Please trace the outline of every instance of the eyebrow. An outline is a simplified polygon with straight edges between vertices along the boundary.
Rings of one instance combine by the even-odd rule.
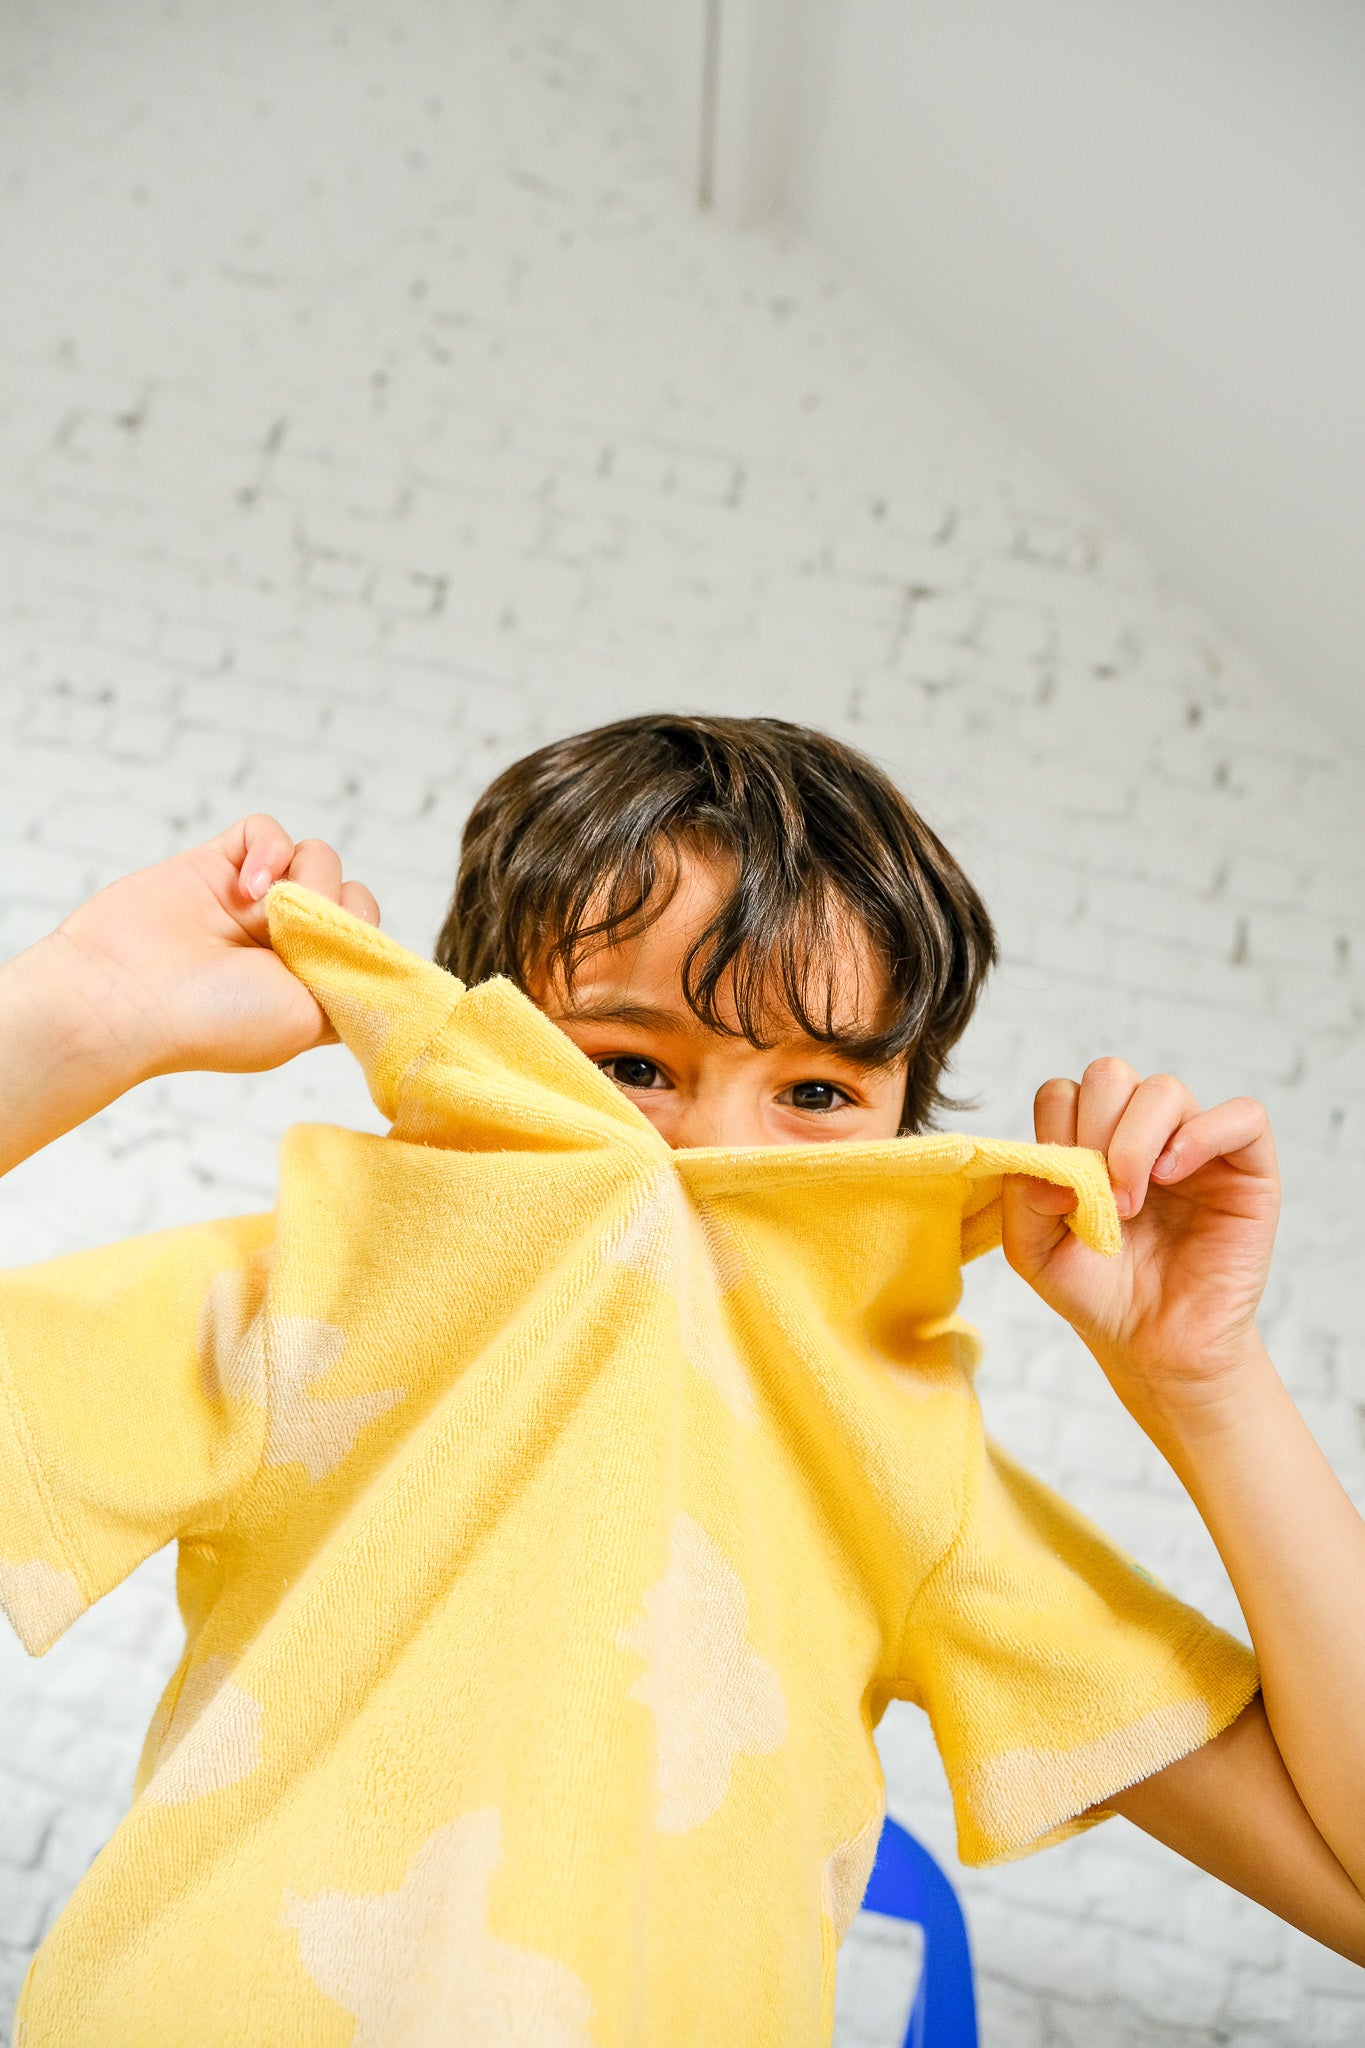
[[[606,1000],[600,1002],[569,1006],[562,1014],[565,1022],[611,1022],[629,1025],[644,1029],[657,1028],[669,1029],[688,1028],[693,1021],[691,1014],[659,1006],[619,1003]]]

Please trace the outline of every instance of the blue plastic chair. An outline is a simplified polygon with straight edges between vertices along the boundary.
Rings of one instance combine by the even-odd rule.
[[[903,2048],[977,2048],[978,2039],[972,1966],[965,1920],[952,1885],[930,1853],[901,1826],[889,1818],[884,1823],[873,1870],[863,1902],[863,1909],[921,1926],[924,1959]]]

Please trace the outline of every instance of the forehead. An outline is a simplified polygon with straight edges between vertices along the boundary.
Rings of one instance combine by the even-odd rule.
[[[553,978],[558,1007],[577,1015],[651,1009],[667,1010],[694,1029],[706,1028],[687,1005],[682,979],[689,950],[707,929],[734,889],[734,867],[687,849],[679,849],[674,893],[641,929],[626,931],[604,944],[595,941],[577,957],[569,984],[562,973]],[[873,1035],[880,1027],[888,995],[888,976],[863,925],[853,916],[836,914],[828,920],[828,933],[803,961],[804,997],[813,1012],[823,1019],[827,1001],[835,1031],[852,1039]],[[763,1005],[764,1037],[781,1042],[811,1042],[791,1014],[777,983]],[[733,1029],[737,1020],[732,992],[722,985],[716,1006],[724,1022]],[[588,908],[587,924],[606,913],[606,888]]]

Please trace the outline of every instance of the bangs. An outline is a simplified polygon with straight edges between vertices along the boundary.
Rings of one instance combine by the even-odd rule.
[[[909,1051],[914,1035],[914,1020],[892,997],[880,944],[831,876],[785,879],[732,843],[732,835],[692,827],[675,838],[663,838],[619,861],[612,871],[584,877],[561,906],[544,906],[556,938],[535,957],[533,934],[520,934],[516,978],[522,986],[544,973],[571,995],[576,973],[595,953],[642,935],[665,914],[678,892],[686,856],[693,856],[730,881],[707,923],[692,942],[681,963],[681,989],[688,1008],[707,1029],[767,1048],[795,1032],[870,1068],[891,1064]],[[894,1019],[878,1014],[878,1029],[866,1030],[865,997],[871,992],[878,1013],[899,1009]]]

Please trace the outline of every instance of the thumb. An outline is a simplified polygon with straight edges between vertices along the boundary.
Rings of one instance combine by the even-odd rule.
[[[1002,1184],[1002,1245],[1010,1266],[1027,1280],[1034,1280],[1069,1235],[1065,1219],[1077,1205],[1074,1190],[1022,1175],[1006,1175]]]

